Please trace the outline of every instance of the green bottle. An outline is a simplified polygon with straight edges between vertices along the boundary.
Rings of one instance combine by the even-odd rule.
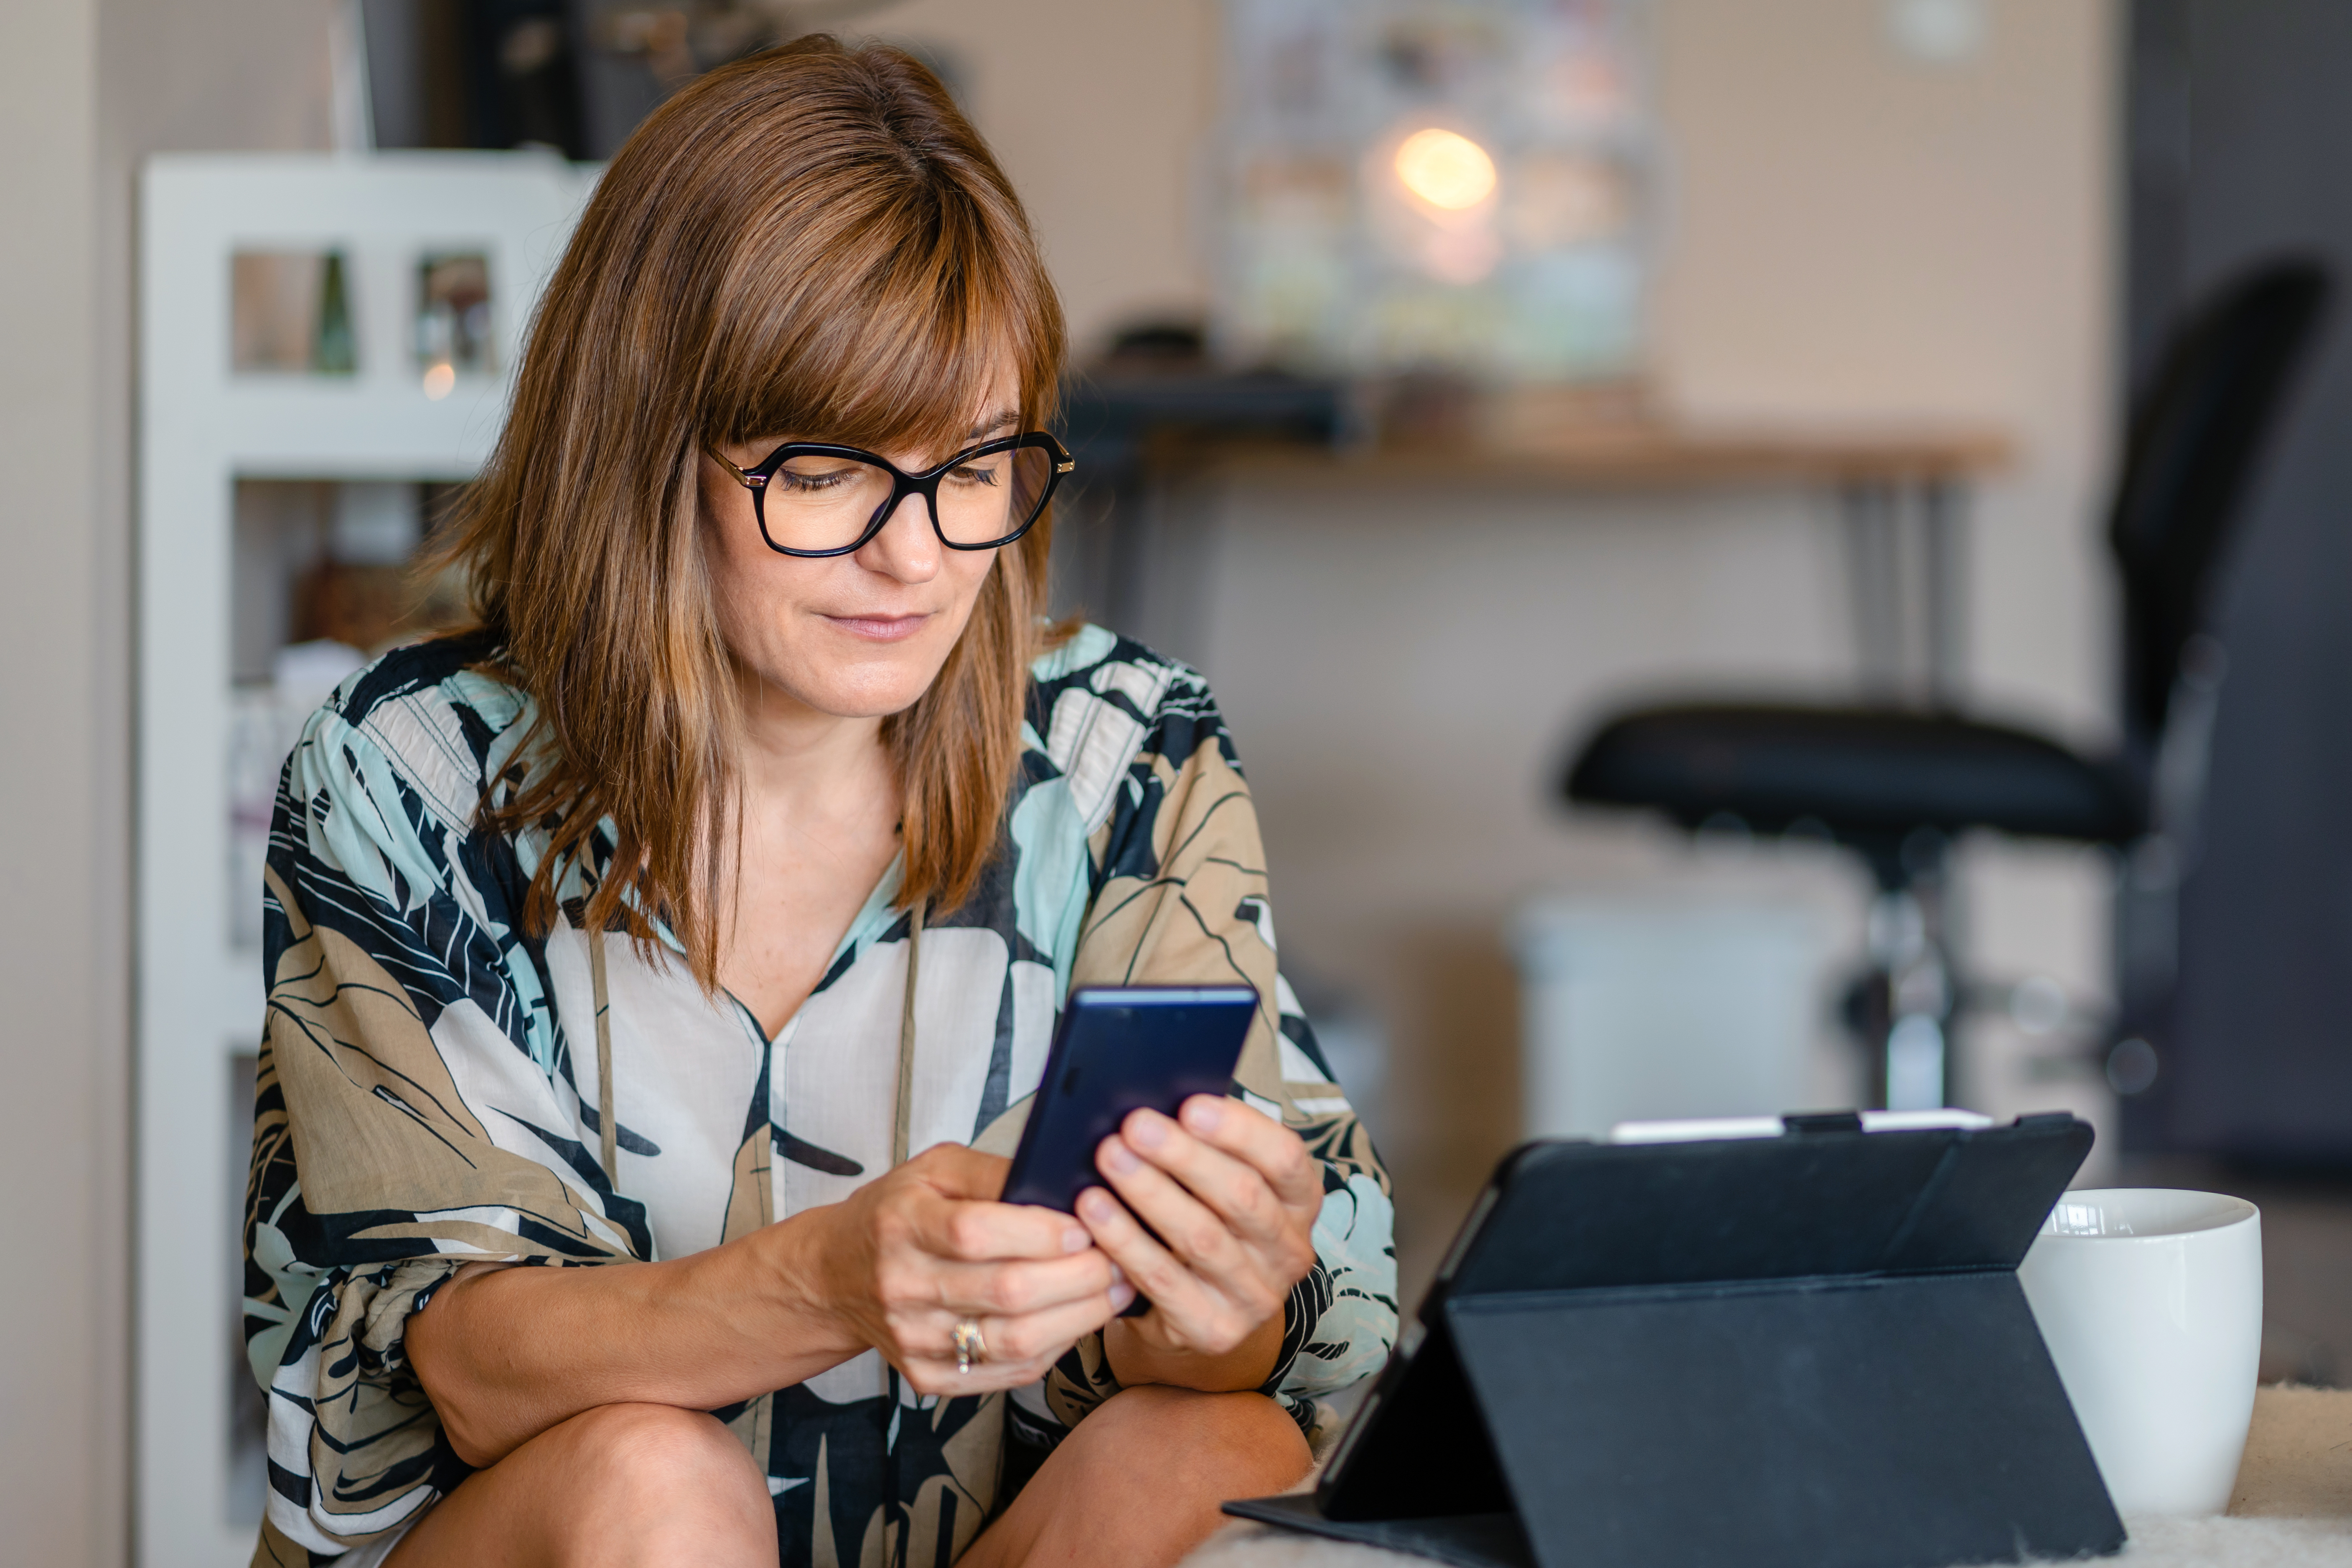
[[[355,344],[347,296],[344,257],[341,251],[328,251],[324,257],[318,321],[312,347],[311,371],[322,374],[351,374],[356,372]]]

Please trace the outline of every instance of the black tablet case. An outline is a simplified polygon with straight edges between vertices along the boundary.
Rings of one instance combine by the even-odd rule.
[[[1779,1139],[1643,1145],[1528,1144],[1504,1162],[1315,1494],[1227,1503],[1227,1513],[1481,1568],[1906,1568],[2113,1552],[2126,1539],[2013,1271],[2093,1141],[2087,1125],[2061,1113],[1991,1129],[1864,1133],[1852,1115],[1795,1120]]]

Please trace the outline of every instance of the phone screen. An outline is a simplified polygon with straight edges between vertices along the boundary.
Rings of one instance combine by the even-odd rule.
[[[1072,993],[1062,1013],[1003,1193],[1003,1202],[1037,1205],[1073,1214],[1077,1197],[1087,1186],[1108,1186],[1095,1167],[1095,1151],[1129,1112],[1145,1106],[1172,1116],[1185,1099],[1199,1093],[1225,1095],[1259,1000],[1246,984],[1206,987],[1083,987]]]

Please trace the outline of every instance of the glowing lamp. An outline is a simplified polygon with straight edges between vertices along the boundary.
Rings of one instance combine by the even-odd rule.
[[[1398,147],[1392,165],[1400,181],[1414,196],[1441,210],[1458,211],[1475,206],[1492,194],[1497,182],[1493,158],[1478,143],[1454,132],[1432,127],[1409,135]]]

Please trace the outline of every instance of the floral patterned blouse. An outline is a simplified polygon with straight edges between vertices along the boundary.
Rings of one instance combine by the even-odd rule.
[[[524,930],[520,904],[544,843],[473,826],[483,789],[509,789],[531,700],[495,676],[497,648],[460,637],[399,649],[352,677],[308,724],[282,777],[266,877],[267,1015],[245,1230],[247,1347],[269,1405],[269,1493],[257,1563],[375,1563],[432,1501],[467,1476],[402,1350],[405,1321],[467,1262],[593,1267],[683,1256],[848,1194],[891,1163],[909,928],[892,866],[851,926],[818,988],[772,1039],[744,1006],[701,992],[681,962],[644,963],[624,937],[606,942],[616,1160],[602,1169],[589,938],[566,917],[541,938]],[[1319,1261],[1287,1300],[1282,1352],[1265,1389],[1310,1426],[1316,1398],[1375,1369],[1396,1331],[1395,1273],[1387,1178],[1277,966],[1258,826],[1226,729],[1198,674],[1090,626],[1036,661],[1005,846],[965,908],[928,920],[919,938],[909,1149],[950,1140],[1008,1153],[1022,1126],[1062,1000],[1076,984],[1248,982],[1265,1000],[1231,1092],[1292,1127],[1323,1163],[1325,1199],[1312,1235]],[[961,1552],[1001,1504],[1007,1441],[1045,1449],[1117,1389],[1097,1335],[1075,1347],[1040,1384],[1004,1395],[918,1395],[872,1351],[805,1382],[718,1412],[770,1478],[784,1563],[937,1563]],[[590,870],[558,889],[575,919]]]

